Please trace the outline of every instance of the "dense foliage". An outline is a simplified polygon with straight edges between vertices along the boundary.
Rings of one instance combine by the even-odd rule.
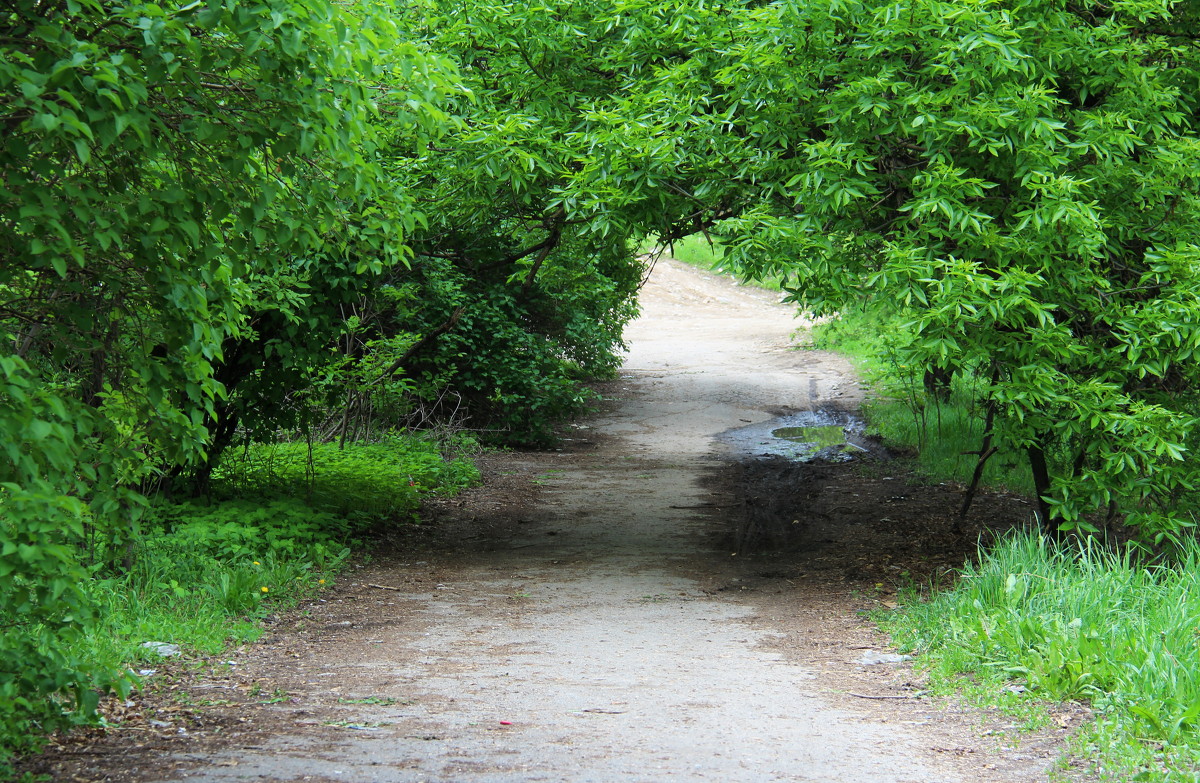
[[[475,423],[515,439],[545,439],[552,421],[583,406],[582,377],[611,369],[641,272],[627,242],[592,243],[543,201],[513,205],[481,168],[472,198],[456,197],[450,167],[472,171],[473,154],[510,143],[501,127],[471,137],[469,113],[484,116],[484,104],[446,58],[378,6],[283,1],[154,4],[136,0],[20,1],[0,11],[0,112],[7,133],[0,145],[0,371],[0,449],[0,747],[21,742],[87,713],[116,674],[81,656],[77,639],[97,622],[89,579],[114,579],[142,568],[162,519],[192,540],[267,542],[269,516],[236,506],[223,513],[195,503],[147,513],[147,497],[209,497],[236,472],[243,484],[288,477],[285,468],[322,462],[339,498],[364,479],[374,486],[347,508],[323,508],[318,486],[306,492],[312,530],[338,530],[337,514],[408,517],[431,463],[423,453],[391,448],[378,435],[392,426],[472,415]],[[300,437],[304,444],[275,446],[266,474],[253,444]],[[241,459],[222,459],[238,440],[249,444]]]
[[[0,111],[5,130],[0,146],[0,381],[0,661],[0,740],[5,744],[59,725],[66,716],[51,694],[69,693],[85,713],[107,677],[71,654],[68,643],[89,621],[80,550],[87,544],[100,562],[130,568],[146,491],[173,470],[204,463],[233,385],[225,375],[238,358],[229,343],[270,342],[293,356],[320,347],[320,331],[331,326],[306,311],[305,286],[321,268],[323,288],[389,268],[403,257],[399,237],[416,221],[376,161],[379,106],[401,101],[415,108],[403,122],[415,131],[435,124],[436,112],[423,110],[445,85],[415,48],[394,42],[388,28],[325,3],[201,4],[166,7],[144,2],[19,0],[0,11]],[[262,328],[271,320],[301,337],[286,347]]]
[[[735,91],[742,97],[735,126],[755,133],[762,155],[751,174],[777,193],[726,225],[731,255],[749,272],[780,270],[790,274],[798,300],[821,312],[840,307],[855,296],[885,292],[907,318],[906,362],[944,379],[967,373],[983,379],[979,415],[990,423],[980,451],[989,456],[1000,441],[1026,453],[1047,526],[1083,526],[1087,511],[1121,515],[1152,533],[1168,533],[1188,521],[1173,505],[1194,483],[1194,469],[1183,457],[1194,444],[1197,329],[1197,155],[1195,79],[1200,66],[1195,4],[1099,3],[829,3],[771,5],[771,21],[744,39]]]
[[[1178,536],[1195,471],[1184,457],[1195,442],[1200,138],[1196,136],[1200,9],[1194,2],[819,0],[812,2],[407,2],[400,4],[216,0],[156,4],[134,0],[16,0],[0,15],[0,452],[0,708],[2,740],[62,723],[67,693],[86,711],[103,684],[64,642],[90,622],[84,563],[105,578],[136,568],[148,496],[207,497],[235,468],[255,477],[256,444],[310,441],[322,456],[414,421],[469,421],[499,438],[544,442],[554,421],[586,404],[581,378],[613,370],[642,270],[633,251],[651,233],[667,241],[702,233],[721,238],[725,264],[748,276],[781,279],[805,308],[830,313],[867,298],[898,307],[898,360],[944,388],[971,377],[984,461],[1002,442],[1028,460],[1046,526],[1085,526],[1090,511],[1125,517],[1153,535]],[[250,463],[227,456],[239,441]]]
[[[753,277],[786,276],[798,302],[821,314],[885,292],[908,322],[902,359],[944,387],[960,374],[982,378],[977,415],[989,424],[980,451],[988,456],[1001,441],[1026,456],[1047,527],[1086,526],[1089,511],[1124,517],[1152,533],[1170,533],[1188,521],[1173,508],[1192,483],[1192,469],[1183,458],[1193,439],[1196,369],[1196,166],[1197,7],[1191,3],[936,2],[824,2],[806,3],[473,3],[468,7],[413,2],[406,23],[456,58],[478,96],[481,114],[448,150],[458,177],[440,179],[465,205],[477,196],[532,209],[526,220],[540,220],[548,243],[559,226],[584,226],[591,236],[619,238],[651,228],[667,239],[710,230],[724,241],[725,264]],[[510,257],[536,265],[537,254]]]

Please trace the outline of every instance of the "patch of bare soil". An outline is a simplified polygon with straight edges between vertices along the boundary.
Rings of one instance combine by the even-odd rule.
[[[769,293],[743,288],[664,259],[643,294],[644,315],[630,329],[631,354],[620,379],[601,385],[606,400],[597,415],[568,429],[560,451],[489,455],[484,487],[430,506],[422,528],[381,542],[371,561],[355,567],[319,600],[273,621],[263,640],[212,660],[164,667],[128,705],[111,705],[114,727],[68,737],[29,767],[63,781],[655,781],[1010,782],[1044,781],[1083,712],[1063,707],[1058,725],[1038,734],[1019,734],[1004,719],[925,695],[922,675],[892,653],[865,613],[892,606],[897,584],[944,574],[974,554],[977,540],[1026,523],[1031,510],[1020,498],[981,495],[965,523],[956,519],[961,487],[919,485],[895,462],[876,459],[801,464],[738,453],[714,437],[725,430],[771,420],[780,410],[856,409],[862,392],[850,368],[836,355],[792,349],[793,314]]]

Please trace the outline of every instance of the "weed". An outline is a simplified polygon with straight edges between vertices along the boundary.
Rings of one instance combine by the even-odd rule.
[[[338,702],[342,704],[357,704],[381,706],[408,705],[414,702],[410,699],[403,700],[391,697],[384,697],[370,696],[372,697],[352,698],[339,698]]]
[[[260,700],[258,703],[263,704],[267,704],[282,703],[288,701],[291,697],[289,693],[285,690],[277,687],[272,692],[268,698]]]

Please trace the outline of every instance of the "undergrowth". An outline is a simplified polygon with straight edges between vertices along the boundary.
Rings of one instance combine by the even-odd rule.
[[[1171,565],[1147,565],[1131,550],[1119,554],[1092,541],[1059,547],[1034,534],[1023,534],[981,553],[980,565],[967,565],[955,588],[907,602],[905,608],[882,620],[902,649],[919,652],[931,668],[931,679],[953,689],[969,674],[976,679],[972,688],[1002,694],[1026,690],[1030,699],[1085,702],[1094,710],[1097,719],[1076,737],[1076,752],[1089,759],[1104,780],[1173,783],[1196,780],[1200,772],[1200,589],[1200,544],[1188,543]]]
[[[84,586],[93,620],[72,637],[64,654],[97,665],[97,690],[112,689],[123,695],[139,684],[138,670],[151,668],[161,655],[146,643],[176,645],[184,656],[213,656],[229,645],[253,640],[261,633],[259,621],[268,613],[286,608],[330,584],[362,536],[379,525],[416,524],[416,511],[423,496],[454,493],[478,480],[478,472],[467,458],[442,456],[445,446],[413,435],[388,435],[372,441],[345,445],[292,443],[252,446],[230,455],[215,472],[211,496],[206,499],[153,502],[136,530],[113,551],[84,553],[89,575]],[[35,722],[20,726],[21,732],[0,733],[0,780],[6,775],[6,755],[36,750],[45,734]],[[0,613],[0,628],[8,635],[25,635],[34,644],[44,628],[9,624]],[[89,705],[63,705],[79,724],[91,720]],[[457,452],[470,447],[469,441],[451,445]]]
[[[902,328],[899,321],[882,308],[865,308],[849,311],[832,320],[814,325],[812,335],[814,347],[838,351],[851,359],[872,390],[872,397],[862,406],[869,433],[881,438],[896,454],[912,456],[915,469],[931,482],[952,481],[966,484],[971,480],[984,432],[984,418],[976,403],[977,397],[973,377],[956,377],[945,401],[925,393],[921,378],[897,360],[891,346]],[[1032,496],[1034,490],[1032,478],[1023,456],[1003,446],[985,465],[981,485]]]

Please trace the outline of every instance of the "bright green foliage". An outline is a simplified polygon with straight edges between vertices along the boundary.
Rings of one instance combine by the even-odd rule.
[[[513,282],[511,266],[502,265],[492,270],[469,272],[454,262],[418,256],[419,266],[403,278],[418,281],[420,293],[411,309],[392,315],[394,322],[428,334],[464,307],[453,329],[437,340],[435,349],[414,355],[406,368],[420,381],[445,383],[465,401],[470,426],[505,441],[549,442],[554,424],[582,411],[592,396],[582,385],[584,379],[610,374],[616,368],[622,327],[635,312],[634,295],[641,278],[641,266],[624,247],[586,252],[576,243],[563,238],[555,253],[548,256],[528,288],[523,287],[528,272]],[[527,231],[515,231],[514,236],[495,239],[501,249],[529,236]]]
[[[108,573],[135,565],[146,495],[163,488],[203,495],[230,444],[289,436],[342,445],[414,419],[453,418],[464,401],[472,424],[515,439],[546,440],[554,420],[585,406],[580,378],[613,370],[643,270],[633,251],[651,233],[667,241],[709,232],[723,245],[725,264],[758,279],[783,279],[804,307],[829,313],[866,298],[894,302],[907,322],[898,362],[977,383],[974,399],[994,438],[1028,457],[1045,522],[1084,526],[1088,511],[1122,515],[1160,539],[1179,538],[1178,500],[1191,490],[1197,384],[1200,139],[1195,135],[1200,17],[1195,3],[898,0],[787,2],[410,2],[397,9],[363,3],[215,0],[158,5],[138,0],[16,0],[0,19],[0,501],[0,716],[0,745],[57,721],[50,694],[87,696],[97,681],[56,644],[86,619],[88,602],[78,587],[78,553]],[[412,507],[401,486],[371,500],[398,511]],[[338,469],[359,476],[363,464],[348,456]],[[44,644],[22,641],[35,626]]]
[[[761,66],[738,86],[767,104],[757,117],[778,132],[789,125],[793,155],[777,155],[763,178],[782,187],[793,214],[766,207],[731,224],[733,254],[741,250],[745,270],[785,268],[801,301],[821,311],[841,305],[856,292],[884,292],[910,312],[912,340],[904,349],[910,364],[974,372],[990,381],[982,405],[994,407],[996,437],[1029,453],[1045,515],[1067,526],[1083,524],[1080,515],[1098,509],[1128,513],[1136,525],[1163,525],[1157,513],[1193,483],[1193,470],[1182,457],[1192,441],[1200,339],[1198,264],[1200,141],[1192,131],[1200,51],[1188,36],[1197,28],[1189,5],[1171,12],[1128,4],[1074,8],[1042,1],[1011,8],[988,4],[830,4],[778,5],[773,35],[754,35],[749,56]],[[768,84],[789,72],[791,56],[809,64],[799,94],[811,96],[799,112],[783,117]]]
[[[1148,567],[1127,556],[1117,556],[1091,546],[1072,552],[1049,546],[1041,536],[1016,537],[982,554],[979,566],[968,565],[956,588],[911,605],[885,623],[902,645],[930,655],[931,662],[942,675],[979,671],[1022,681],[1035,697],[1049,700],[1080,699],[1088,701],[1100,714],[1091,739],[1099,744],[1100,764],[1117,780],[1193,781],[1200,753],[1200,641],[1195,629],[1200,611],[1200,549],[1191,541],[1170,567]],[[1142,777],[1114,765],[1123,757],[1152,756]],[[1142,751],[1144,739],[1164,744],[1161,755]]]
[[[535,279],[562,237],[574,234],[593,247],[654,231],[667,240],[707,230],[723,243],[726,265],[757,278],[783,277],[804,307],[826,314],[866,298],[885,298],[901,307],[909,324],[902,362],[944,376],[971,374],[982,378],[980,418],[992,411],[992,439],[1026,455],[1047,525],[1085,526],[1088,512],[1124,515],[1156,536],[1188,524],[1171,506],[1193,483],[1184,455],[1192,445],[1200,320],[1195,317],[1200,139],[1193,134],[1200,57],[1195,4],[1026,2],[1015,6],[930,0],[781,2],[765,4],[516,2],[416,3],[406,25],[457,60],[475,99],[455,108],[465,120],[453,137],[397,162],[396,175],[433,194],[436,245],[417,247],[477,276],[502,269],[512,284]]]
[[[862,408],[869,434],[880,438],[895,455],[915,455],[916,469],[927,479],[935,482],[948,481],[969,484],[973,479],[987,422],[979,414],[979,396],[987,381],[965,372],[949,380],[945,389],[927,389],[919,372],[901,363],[899,348],[912,340],[901,325],[894,310],[875,302],[841,312],[837,317],[815,324],[811,333],[814,348],[836,351],[850,358],[873,392]],[[1007,444],[997,442],[994,454],[986,461],[979,482],[981,486],[1003,489],[1031,497],[1036,493],[1024,456]]]
[[[906,310],[912,339],[904,348],[906,363],[986,378],[981,407],[995,409],[995,437],[1029,454],[1045,517],[1070,528],[1095,509],[1124,514],[1150,529],[1183,525],[1186,518],[1162,516],[1194,477],[1184,455],[1192,444],[1200,341],[1197,228],[1200,224],[1200,138],[1194,133],[1200,56],[1195,5],[1022,3],[828,2],[780,3],[746,10],[721,68],[710,70],[715,116],[754,153],[737,174],[748,208],[719,226],[729,259],[750,275],[785,273],[799,301],[819,312],[833,311],[860,297],[882,294]]]
[[[420,306],[400,314],[413,332],[430,333],[463,309],[453,328],[408,363],[414,376],[440,379],[468,402],[472,425],[515,440],[547,440],[554,422],[582,409],[589,397],[579,380],[613,371],[621,346],[621,328],[636,312],[634,297],[643,271],[632,250],[649,225],[646,214],[630,215],[622,203],[599,204],[594,193],[586,206],[565,195],[577,173],[609,138],[592,134],[587,125],[592,104],[607,99],[614,87],[612,76],[594,76],[586,32],[576,34],[567,19],[555,20],[547,9],[504,3],[412,2],[403,20],[407,34],[424,38],[431,49],[453,58],[470,95],[452,108],[460,128],[423,149],[396,148],[389,172],[419,194],[430,225],[411,237],[416,256],[412,275],[398,275],[397,284],[413,286]],[[561,3],[564,16],[593,28],[590,5]]]
[[[254,314],[268,309],[312,335],[321,324],[300,322],[305,274],[318,262],[360,273],[381,272],[403,258],[399,238],[416,220],[374,162],[379,105],[405,104],[393,127],[436,126],[439,117],[430,102],[448,83],[414,47],[396,42],[391,24],[322,2],[152,4],[133,0],[72,0],[63,4],[18,0],[0,13],[0,221],[0,452],[0,612],[0,747],[53,727],[66,718],[49,694],[74,692],[85,713],[97,684],[83,661],[65,657],[61,645],[87,619],[76,555],[86,536],[117,553],[136,542],[142,495],[165,470],[203,460],[228,389],[220,377],[227,341],[264,338]]]

